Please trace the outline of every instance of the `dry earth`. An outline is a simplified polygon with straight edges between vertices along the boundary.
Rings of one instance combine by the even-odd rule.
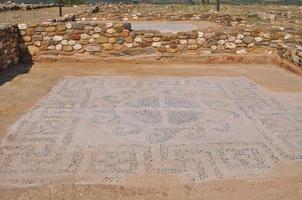
[[[273,65],[201,65],[151,64],[145,65],[118,63],[43,63],[38,63],[32,66],[28,66],[28,72],[20,66],[1,74],[0,99],[0,136],[3,140],[7,135],[7,130],[16,120],[29,111],[36,103],[42,99],[59,80],[66,76],[80,77],[87,76],[129,76],[135,78],[142,78],[149,76],[174,77],[178,76],[193,77],[207,77],[211,76],[220,77],[246,77],[277,95],[281,93],[287,93],[286,97],[281,100],[284,105],[288,102],[297,102],[296,94],[302,92],[302,83],[301,78],[285,70]],[[218,180],[186,184],[176,176],[170,175],[152,175],[136,177],[130,177],[121,184],[75,185],[71,184],[63,185],[51,184],[46,186],[19,188],[3,187],[0,191],[0,198],[5,199],[94,199],[100,198],[108,199],[222,199],[302,199],[302,185],[301,162],[291,161],[273,166],[271,170],[265,170],[257,176],[249,177],[241,177],[234,179],[230,177]]]
[[[48,21],[48,19],[58,18],[59,16],[59,9],[58,7],[55,7],[51,8],[47,8],[39,9],[24,11],[20,10],[16,11],[11,11],[1,12],[0,15],[0,23],[9,24],[19,23],[38,22],[44,22]],[[82,5],[78,7],[63,7],[63,16],[66,14],[75,13],[86,10],[89,7],[85,5]]]

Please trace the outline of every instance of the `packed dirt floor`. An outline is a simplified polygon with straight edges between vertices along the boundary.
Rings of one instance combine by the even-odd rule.
[[[275,94],[286,93],[290,99],[292,94],[302,94],[302,78],[275,65],[261,64],[251,64],[247,65],[235,64],[213,65],[156,63],[151,64],[101,63],[61,63],[36,63],[32,65],[20,65],[0,74],[0,139],[5,139],[9,127],[32,108],[35,104],[44,98],[57,82],[66,77],[95,77],[99,76],[106,77],[125,76],[134,78],[155,77],[168,78],[187,77],[245,77]],[[216,199],[230,199],[234,200],[245,199],[262,199],[269,200],[284,199],[297,200],[302,198],[302,161],[289,161],[280,163],[256,176],[237,178],[229,178],[193,183],[185,183],[177,177],[172,175],[146,175],[142,177],[130,177],[121,184],[53,184],[42,186],[13,187],[2,185],[0,179],[0,199]],[[5,151],[0,148],[0,152]]]

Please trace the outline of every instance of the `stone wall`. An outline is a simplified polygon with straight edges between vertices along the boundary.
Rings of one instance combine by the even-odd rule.
[[[9,25],[0,25],[0,71],[1,71],[19,62],[19,58],[20,54],[18,46],[19,40],[19,31],[17,26]]]
[[[283,30],[273,29],[233,29],[229,30],[220,28],[213,30],[199,30],[187,32],[169,33],[161,33],[157,31],[135,31],[131,30],[131,24],[119,22],[114,23],[90,22],[46,22],[39,24],[20,24],[17,26],[2,26],[0,30],[0,60],[1,70],[21,61],[26,61],[38,58],[42,55],[49,55],[55,57],[62,55],[66,56],[91,55],[102,57],[107,56],[115,57],[118,56],[131,56],[155,54],[163,57],[168,56],[176,57],[180,55],[228,55],[259,54],[257,55],[279,54],[280,57],[294,64],[302,69],[302,48],[300,43],[296,41],[297,35],[290,34]]]
[[[8,2],[7,2],[3,4],[0,4],[0,12],[16,10],[29,10],[45,8],[56,7],[59,5],[57,4],[52,3],[50,4],[23,4],[25,3],[19,4]]]
[[[231,30],[219,29],[213,30],[170,33],[162,33],[155,31],[131,31],[131,23],[111,23],[89,22],[49,22],[41,24],[19,24],[19,29],[25,43],[24,47],[27,47],[33,56],[37,56],[42,54],[61,55],[85,54],[87,55],[91,54],[99,56],[107,55],[116,56],[121,56],[145,54],[171,54],[175,55],[187,52],[198,54],[219,54],[223,53],[234,54],[245,54],[252,53],[265,54],[279,53],[281,57],[286,58],[302,68],[302,63],[301,50],[298,45],[295,47],[290,47],[286,44],[294,44],[296,35],[287,34],[284,30],[270,29],[255,29]],[[289,49],[294,50],[296,53],[288,53]]]

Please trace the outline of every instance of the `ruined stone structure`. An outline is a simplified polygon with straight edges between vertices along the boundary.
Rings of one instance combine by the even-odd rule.
[[[48,4],[23,4],[25,3],[19,4],[8,2],[7,2],[3,4],[0,4],[0,12],[16,10],[29,10],[45,8],[56,7],[59,5],[57,4],[52,3]]]
[[[28,48],[32,56],[47,55],[57,56],[57,55],[92,54],[98,56],[106,55],[119,56],[145,54],[159,54],[163,55],[167,54],[178,55],[186,52],[190,52],[198,54],[219,54],[223,53],[234,54],[263,53],[279,53],[280,56],[301,67],[302,66],[301,53],[299,46],[293,46],[296,36],[285,32],[285,31],[272,28],[268,29],[245,29],[228,31],[221,28],[214,30],[210,30],[169,33],[163,33],[156,31],[135,31],[131,30],[131,24],[119,22],[115,23],[85,22],[68,22],[64,23],[58,22],[48,22],[40,24],[19,24],[19,29],[25,43],[24,47]]]
[[[0,25],[0,71],[1,71],[19,62],[19,55],[20,55],[18,46],[19,40],[19,34],[18,27],[15,25]]]
[[[255,26],[239,26],[243,19],[232,16],[213,14],[181,14],[162,15],[159,13],[150,13],[131,15],[130,9],[125,4],[121,7],[110,7],[108,4],[105,17],[101,7],[99,12],[95,13],[91,11],[87,11],[76,15],[72,14],[62,20],[55,19],[50,22],[26,24],[19,24],[17,29],[15,25],[11,26],[4,26],[1,31],[2,40],[1,47],[1,68],[7,68],[7,66],[18,62],[18,58],[24,61],[36,59],[42,56],[48,56],[55,60],[61,55],[66,56],[70,56],[79,54],[84,55],[92,55],[100,57],[107,56],[125,56],[146,55],[155,54],[161,56],[169,56],[176,57],[185,53],[190,53],[194,55],[226,55],[226,57],[230,55],[274,55],[301,69],[302,65],[302,55],[301,36],[291,28],[286,27],[270,26],[264,28]],[[127,20],[154,20],[159,19],[172,20],[202,20],[214,22],[224,26],[204,28],[206,29],[181,32],[173,32],[167,33],[149,30],[140,31],[131,29],[131,24]],[[118,20],[123,22],[103,22],[99,20]],[[115,9],[122,9],[119,12]]]

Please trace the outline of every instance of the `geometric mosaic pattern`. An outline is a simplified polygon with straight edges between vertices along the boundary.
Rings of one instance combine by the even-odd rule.
[[[274,94],[243,77],[218,78],[214,77],[141,77],[88,77],[86,78],[66,78],[57,83],[45,98],[11,127],[6,138],[1,144],[0,163],[0,179],[2,185],[22,186],[73,183],[77,184],[122,183],[128,178],[136,175],[153,174],[171,175],[179,177],[183,182],[196,182],[233,177],[255,176],[285,160],[302,160],[302,101],[288,103],[280,101]]]

